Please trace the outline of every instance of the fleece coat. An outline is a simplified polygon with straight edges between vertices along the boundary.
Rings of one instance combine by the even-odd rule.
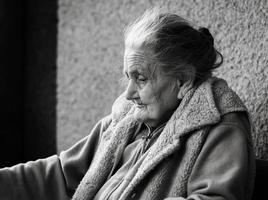
[[[201,84],[198,88],[194,88],[186,94],[178,108],[167,123],[163,131],[154,145],[148,151],[145,157],[136,163],[135,167],[125,177],[121,187],[124,188],[119,200],[123,200],[132,198],[143,199],[163,199],[169,197],[187,197],[187,185],[189,177],[208,134],[212,126],[220,122],[223,116],[229,113],[236,112],[246,112],[247,110],[239,98],[227,85],[225,81],[216,78],[212,78]],[[92,164],[83,178],[74,195],[72,200],[91,200],[106,180],[116,161],[116,158],[120,157],[130,137],[137,122],[133,117],[134,106],[122,96],[118,98],[113,107],[112,117],[112,121],[109,127],[103,134],[100,146],[95,155]],[[251,176],[247,185],[249,193],[245,195],[245,199],[249,199],[252,188]]]
[[[120,200],[138,199],[143,200],[201,200],[249,200],[253,189],[254,171],[254,159],[250,139],[250,130],[247,109],[239,98],[228,86],[224,79],[212,78],[204,82],[196,88],[191,89],[182,100],[179,106],[168,121],[162,132],[154,143],[127,173],[123,180],[118,191]],[[123,93],[114,103],[111,115],[104,118],[94,127],[90,134],[68,150],[63,152],[58,156],[52,156],[48,158],[17,165],[9,168],[0,169],[0,199],[7,200],[94,200],[95,195],[111,175],[111,171],[116,168],[127,144],[135,131],[137,123],[133,117],[134,106],[131,102],[126,100]]]

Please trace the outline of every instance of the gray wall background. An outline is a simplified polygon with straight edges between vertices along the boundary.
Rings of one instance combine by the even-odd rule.
[[[239,94],[252,114],[254,147],[258,158],[268,159],[268,100],[267,96],[268,90],[268,36],[267,32],[268,22],[268,2],[264,0],[170,0],[164,1],[134,0],[59,0],[59,9],[58,13],[59,21],[58,29],[57,92],[57,131],[58,151],[64,150],[88,134],[96,122],[109,113],[114,99],[123,91],[123,87],[120,83],[124,48],[123,43],[123,27],[142,13],[147,8],[162,2],[169,10],[190,19],[200,26],[208,27],[215,38],[215,45],[224,56],[225,61],[222,67],[215,73],[219,76],[225,78],[233,89]]]

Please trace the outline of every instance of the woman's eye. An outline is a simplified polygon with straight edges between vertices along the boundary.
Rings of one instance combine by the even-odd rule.
[[[143,76],[139,75],[137,78],[138,81],[143,82],[147,81],[147,78]]]

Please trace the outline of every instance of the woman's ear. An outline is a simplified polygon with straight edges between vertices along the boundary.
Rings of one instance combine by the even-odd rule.
[[[177,83],[179,90],[177,97],[179,99],[183,99],[183,98],[188,91],[193,87],[194,80],[193,76],[190,76],[187,81],[182,82],[181,80],[177,80]]]

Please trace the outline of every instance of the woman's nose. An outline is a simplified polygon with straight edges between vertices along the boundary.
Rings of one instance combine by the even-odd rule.
[[[130,79],[128,85],[126,89],[126,98],[127,100],[131,100],[135,98],[136,98],[137,94],[137,89],[135,84],[133,80],[134,79]]]

